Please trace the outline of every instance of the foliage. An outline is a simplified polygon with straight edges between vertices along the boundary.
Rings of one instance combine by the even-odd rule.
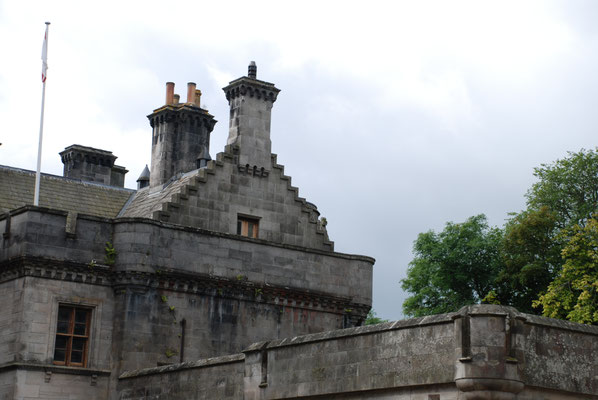
[[[496,299],[499,303],[511,305],[523,312],[533,313],[537,312],[532,307],[532,301],[537,299],[538,294],[546,290],[562,263],[560,253],[561,247],[560,242],[555,238],[558,232],[556,216],[547,206],[543,206],[538,210],[526,210],[516,215],[507,222],[500,250],[504,268],[499,272],[497,280]]]
[[[489,229],[483,215],[471,218],[463,224],[448,223],[443,233],[428,232],[420,234],[414,245],[415,257],[409,266],[407,278],[402,281],[402,288],[414,294],[402,305],[406,314],[415,316],[452,311],[463,305],[482,301],[487,303],[511,305],[524,312],[539,313],[553,317],[570,319],[574,321],[596,323],[598,310],[596,264],[593,257],[597,251],[594,239],[596,220],[593,216],[598,210],[598,150],[583,150],[549,164],[543,164],[533,171],[538,181],[527,191],[527,209],[517,214],[513,214],[502,231],[496,228]]]
[[[105,247],[105,252],[104,263],[107,265],[112,266],[114,265],[117,253],[113,246],[111,242],[106,242]]]
[[[544,164],[534,170],[534,175],[538,178],[538,182],[533,185],[527,194],[528,209],[537,210],[544,206],[556,214],[556,223],[560,229],[583,223],[598,209],[598,150],[581,150],[576,153],[569,152],[567,158],[557,160],[551,164]]]
[[[176,355],[178,355],[178,351],[177,351],[173,349],[167,348],[165,352],[165,356],[168,358],[170,358]]]
[[[564,262],[562,269],[553,282],[551,282],[546,293],[540,296],[538,300],[533,303],[535,307],[543,306],[543,315],[554,318],[568,319],[575,322],[593,324],[598,325],[598,220],[596,216],[586,221],[585,226],[577,225],[567,230],[562,234],[568,236],[568,240],[562,251]]]
[[[457,224],[451,222],[447,223],[444,230],[438,234],[432,231],[420,234],[414,244],[413,249],[415,256],[408,269],[406,278],[401,281],[403,289],[413,294],[403,304],[404,313],[409,316],[419,316],[456,311],[462,306],[480,302],[493,288],[494,282],[502,266],[499,254],[499,246],[502,239],[502,230],[488,226],[486,218],[484,214],[471,217],[463,223]]]
[[[576,153],[568,153],[568,157],[556,161],[550,164],[544,164],[534,170],[534,175],[539,179],[527,192],[527,210],[515,215],[507,224],[501,253],[504,261],[505,268],[498,276],[498,297],[501,302],[514,306],[523,312],[542,313],[541,302],[532,309],[532,303],[542,293],[546,292],[548,286],[556,277],[563,267],[564,260],[561,256],[568,235],[563,233],[576,224],[583,225],[598,208],[598,152],[594,150],[582,150]]]
[[[388,320],[380,318],[376,315],[376,312],[372,309],[370,309],[365,320],[364,325],[371,325],[388,322]]]

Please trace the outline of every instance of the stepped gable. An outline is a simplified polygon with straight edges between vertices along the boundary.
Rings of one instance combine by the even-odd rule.
[[[45,174],[41,174],[39,205],[43,207],[107,218],[115,218],[134,192],[133,190],[82,181],[78,179],[74,179]],[[0,166],[0,185],[3,189],[0,193],[0,213],[4,213],[14,209],[33,204],[35,180],[35,172],[27,170],[4,166]]]
[[[216,122],[208,112],[200,107],[200,92],[193,82],[188,83],[187,103],[181,104],[174,90],[174,82],[166,83],[166,104],[148,116],[152,130],[152,162],[148,187],[144,181],[132,202],[125,207],[118,217],[143,217],[173,224],[238,235],[274,243],[327,251],[333,251],[334,247],[327,234],[325,220],[321,218],[316,206],[299,196],[297,188],[291,185],[291,177],[284,175],[284,166],[277,164],[276,155],[271,153],[271,111],[280,91],[274,84],[257,79],[257,66],[252,61],[248,68],[248,75],[232,81],[223,89],[230,108],[229,133],[225,150],[212,160],[209,154],[210,134]]]
[[[334,243],[329,240],[326,230],[316,206],[299,196],[298,188],[292,186],[290,177],[284,174],[284,166],[277,164],[277,155],[272,154],[272,169],[269,173],[263,169],[249,168],[238,164],[238,146],[227,145],[224,152],[218,154],[215,160],[209,161],[206,167],[185,174],[165,185],[161,191],[153,192],[148,188],[140,189],[133,199],[120,213],[118,217],[136,217],[149,218],[169,223],[227,233],[237,233],[237,216],[256,216],[259,220],[259,238],[271,242],[330,251],[334,251]]]

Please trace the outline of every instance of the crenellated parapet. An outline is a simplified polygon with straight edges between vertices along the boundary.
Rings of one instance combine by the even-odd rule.
[[[226,98],[229,102],[241,97],[248,96],[251,98],[255,98],[259,100],[268,101],[272,103],[276,101],[280,89],[276,88],[274,84],[247,77],[243,77],[230,82],[229,85],[223,88]]]

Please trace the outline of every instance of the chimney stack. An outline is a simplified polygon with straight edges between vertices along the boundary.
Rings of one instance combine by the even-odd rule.
[[[124,187],[124,183],[125,175],[128,171],[123,167],[114,164],[117,157],[109,151],[74,144],[68,147],[59,153],[64,166],[63,173],[64,177],[79,179],[89,182],[95,182],[118,187]]]
[[[178,174],[188,172],[198,168],[201,160],[210,159],[209,152],[210,135],[216,122],[211,114],[199,107],[201,91],[196,89],[196,83],[189,82],[187,86],[187,99],[186,103],[180,103],[180,96],[174,93],[174,83],[168,82],[167,87],[167,107],[160,107],[147,117],[153,129],[152,136],[152,160],[149,175],[149,182],[150,190],[161,189],[170,179]],[[148,182],[141,182],[140,185],[144,185]]]
[[[223,88],[230,107],[230,114],[229,133],[227,144],[239,146],[239,155],[238,162],[240,166],[268,170],[271,170],[271,142],[270,138],[271,110],[280,90],[270,83],[256,79],[257,68],[253,60],[248,66],[248,76],[240,78],[229,83],[227,87]]]

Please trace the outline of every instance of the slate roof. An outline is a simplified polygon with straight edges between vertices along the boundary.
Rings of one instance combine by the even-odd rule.
[[[171,200],[172,195],[180,192],[189,182],[192,177],[198,174],[198,169],[185,174],[181,177],[170,182],[165,188],[158,192],[150,193],[149,187],[137,191],[132,200],[128,203],[119,216],[120,217],[137,217],[152,218],[153,212],[162,210],[162,205]]]
[[[39,205],[43,207],[108,218],[115,218],[123,207],[135,192],[135,190],[115,187],[42,173],[41,177]],[[0,214],[19,207],[33,204],[35,177],[36,172],[0,165]]]

